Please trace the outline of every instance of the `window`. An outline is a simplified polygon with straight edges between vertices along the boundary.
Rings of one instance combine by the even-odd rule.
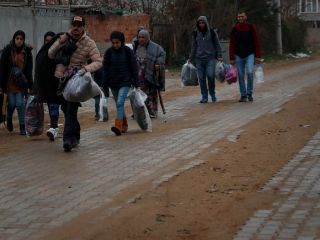
[[[311,13],[320,12],[319,6],[320,4],[320,0],[300,0],[299,2],[300,12],[303,13]]]

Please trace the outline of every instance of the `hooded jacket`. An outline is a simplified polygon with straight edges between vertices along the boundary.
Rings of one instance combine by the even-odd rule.
[[[12,58],[12,54],[17,52],[18,51],[24,55],[23,59],[23,63],[22,72],[25,76],[28,82],[27,87],[30,89],[34,88],[33,87],[33,74],[32,76],[33,65],[32,48],[24,43],[21,48],[17,49],[15,45],[15,39],[16,35],[21,35],[16,33],[15,33],[12,40],[11,41],[3,50],[1,55],[0,64],[0,88],[6,93],[7,91],[8,83],[11,71],[14,65],[16,65],[16,64]]]
[[[197,21],[196,25],[196,29],[193,33],[192,40],[192,46],[191,50],[190,59],[192,61],[196,59],[203,60],[207,61],[205,60],[216,59],[222,57],[221,51],[221,47],[216,32],[212,29],[210,27],[207,18],[204,16],[200,16]],[[199,23],[200,21],[204,21],[206,26],[204,30],[199,29]]]

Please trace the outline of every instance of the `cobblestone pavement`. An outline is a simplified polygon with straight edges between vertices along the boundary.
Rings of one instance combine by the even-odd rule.
[[[266,76],[266,82],[281,83],[269,91],[262,91],[256,96],[253,104],[233,103],[222,112],[214,112],[214,108],[209,108],[206,118],[199,120],[193,128],[178,129],[172,133],[154,136],[150,133],[144,133],[133,127],[130,131],[136,131],[135,136],[116,138],[110,133],[105,131],[105,125],[99,124],[95,127],[82,132],[81,145],[71,153],[67,154],[62,151],[61,139],[54,143],[43,141],[31,140],[17,152],[0,157],[0,240],[20,240],[35,239],[50,229],[64,224],[85,211],[101,206],[111,200],[117,193],[130,185],[154,175],[161,169],[171,163],[191,161],[198,154],[215,142],[224,137],[238,131],[245,124],[266,113],[271,113],[292,97],[301,92],[304,87],[319,84],[318,76],[311,73],[320,67],[320,62],[312,62],[287,71],[279,71]],[[198,95],[191,95],[186,97],[180,97],[166,104],[168,114],[159,119],[167,119],[183,117],[190,113],[190,109],[200,107]],[[219,88],[218,97],[219,101],[232,100],[239,97],[236,84]],[[82,111],[89,111],[93,110],[92,101],[83,105]],[[295,80],[288,83],[280,81],[285,76]],[[302,72],[306,73],[303,79],[297,75]],[[298,212],[296,216],[301,216],[303,212]],[[108,211],[100,214],[108,215]],[[134,124],[131,119],[130,126]]]
[[[233,240],[259,240],[270,239],[285,240],[289,239],[306,240],[313,240],[320,239],[320,130],[306,145],[303,149],[290,160],[288,164],[281,169],[264,187],[262,191],[270,191],[277,187],[283,196],[283,200],[274,203],[272,208],[257,211],[246,223]]]

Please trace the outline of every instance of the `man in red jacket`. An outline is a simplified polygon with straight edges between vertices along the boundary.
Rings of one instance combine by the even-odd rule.
[[[238,72],[238,76],[240,92],[241,96],[239,102],[253,101],[253,78],[254,64],[261,64],[261,53],[260,46],[257,34],[256,27],[252,24],[247,22],[247,17],[245,12],[240,11],[237,16],[238,21],[233,27],[231,33],[229,49],[230,59],[230,64],[235,64]],[[244,79],[245,75],[245,71],[247,75],[247,86]]]

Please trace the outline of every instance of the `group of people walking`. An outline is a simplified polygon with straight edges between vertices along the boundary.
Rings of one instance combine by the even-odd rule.
[[[85,19],[81,16],[73,16],[71,23],[71,28],[64,33],[47,32],[44,36],[44,44],[37,54],[35,64],[35,74],[33,82],[33,66],[32,47],[25,43],[25,33],[20,30],[14,33],[12,40],[3,50],[0,62],[0,94],[7,93],[8,98],[7,119],[7,130],[13,132],[12,116],[15,109],[17,109],[21,136],[25,135],[24,114],[24,98],[26,94],[32,93],[37,96],[38,101],[48,103],[50,126],[46,134],[52,142],[58,136],[59,130],[58,126],[59,110],[60,105],[64,116],[63,147],[66,152],[69,152],[80,143],[80,124],[78,120],[78,109],[81,103],[67,101],[62,97],[61,92],[67,80],[76,72],[81,75],[89,72],[99,76],[99,83],[108,97],[110,88],[116,104],[116,118],[111,130],[118,136],[128,131],[128,123],[125,111],[125,100],[132,86],[145,92],[148,97],[145,103],[151,118],[157,118],[159,90],[164,90],[164,71],[166,54],[163,48],[151,40],[149,32],[142,27],[139,27],[136,38],[133,42],[133,49],[126,46],[124,33],[117,31],[112,32],[110,36],[111,47],[107,49],[102,57],[94,41],[85,33]],[[222,54],[218,36],[215,30],[211,29],[206,17],[200,16],[196,23],[196,29],[192,35],[192,47],[189,61],[194,62],[197,69],[200,83],[201,95],[200,103],[207,103],[210,94],[212,102],[216,102],[215,85],[215,69],[216,61],[222,61]],[[232,29],[230,43],[230,63],[235,64],[238,70],[238,74],[241,97],[240,101],[253,101],[253,64],[260,61],[260,48],[255,26],[246,22],[246,15],[241,11],[238,15],[238,22]],[[247,73],[247,87],[245,83],[244,78],[245,68]],[[96,118],[98,118],[97,103],[96,105]]]
[[[78,145],[80,141],[80,124],[78,120],[78,109],[81,103],[67,101],[62,97],[61,92],[67,80],[75,73],[82,75],[88,72],[102,76],[101,86],[105,93],[111,91],[115,100],[117,113],[114,125],[111,129],[116,135],[120,135],[128,130],[128,123],[124,107],[130,86],[149,92],[146,103],[150,116],[157,117],[157,91],[158,87],[153,78],[157,67],[164,71],[165,57],[165,52],[161,46],[150,40],[149,32],[143,28],[138,32],[136,45],[133,50],[125,45],[125,37],[123,33],[118,31],[112,32],[110,36],[111,47],[106,51],[102,57],[94,41],[85,33],[85,19],[81,16],[73,16],[71,23],[71,28],[65,33],[59,33],[47,32],[44,37],[44,44],[37,54],[35,64],[35,71],[34,82],[32,77],[33,60],[30,46],[25,44],[25,33],[20,30],[15,33],[12,40],[2,53],[0,67],[0,94],[7,93],[8,99],[7,127],[9,131],[13,131],[12,115],[16,107],[18,112],[21,135],[25,135],[24,114],[24,98],[26,94],[31,93],[35,94],[39,102],[44,102],[48,104],[50,119],[50,127],[46,134],[50,140],[54,140],[58,134],[59,105],[64,115],[63,148],[67,152]],[[27,85],[19,86],[17,78],[13,73],[13,68],[17,68],[27,81]]]
[[[235,65],[237,70],[240,93],[240,97],[239,102],[253,101],[253,82],[254,63],[258,64],[261,63],[261,50],[255,25],[247,22],[247,17],[245,11],[239,11],[237,17],[237,23],[232,28],[230,36],[229,52],[230,64]],[[208,95],[210,95],[213,103],[217,101],[215,90],[215,67],[217,61],[222,61],[222,54],[218,36],[215,30],[211,28],[205,16],[200,16],[197,20],[196,25],[196,29],[193,33],[192,38],[192,46],[189,61],[193,63],[196,66],[200,83],[201,95],[200,103],[208,103]],[[247,76],[247,81],[245,81],[245,73]]]

